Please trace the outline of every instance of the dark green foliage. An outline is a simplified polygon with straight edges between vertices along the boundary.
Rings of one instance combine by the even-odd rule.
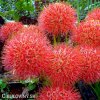
[[[6,88],[7,84],[1,79],[0,80],[0,88],[1,92]]]
[[[28,16],[32,17],[30,16],[34,17],[35,15],[35,9],[34,2],[33,1],[35,0],[0,0],[0,7],[1,7],[0,11],[0,15],[7,19],[12,20],[18,20],[21,16],[25,15],[23,16]]]
[[[100,7],[100,3],[99,0],[0,0],[0,16],[4,17],[5,19],[14,20],[20,20],[18,19],[22,16],[34,17],[38,16],[38,13],[42,10],[44,5],[48,4],[50,1],[50,3],[54,2],[58,2],[62,1],[69,2],[74,7],[77,9],[77,2],[79,6],[78,7],[79,18],[80,20],[85,18],[85,17],[87,13],[87,11],[88,11],[94,8],[95,7]]]
[[[98,98],[98,100],[100,100],[100,82],[98,82],[91,85],[91,86]]]

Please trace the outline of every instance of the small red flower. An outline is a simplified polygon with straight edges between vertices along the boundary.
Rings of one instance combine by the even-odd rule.
[[[8,40],[5,46],[3,51],[3,55],[2,57],[3,61],[2,62],[5,67],[6,71],[7,70],[13,71],[13,74],[18,77],[22,79],[25,79],[33,76],[37,76],[47,68],[48,68],[49,64],[51,60],[52,49],[49,43],[46,39],[46,38],[41,36],[37,36],[37,35],[33,33],[29,33],[25,32],[27,33],[22,33],[17,35],[17,36],[13,38],[9,41]]]
[[[96,8],[94,9],[87,14],[86,20],[99,20],[100,22],[100,8]]]
[[[80,94],[74,90],[73,89],[67,90],[63,88],[59,87],[45,87],[40,93],[38,98],[36,99],[39,100],[80,100]]]
[[[16,34],[20,29],[21,31],[22,26],[23,27],[22,23],[18,22],[9,22],[7,23],[1,27],[0,32],[0,40],[2,41],[6,41],[4,40],[8,39],[9,36],[13,34]]]
[[[74,26],[76,22],[76,16],[75,18],[76,13],[74,9],[74,8],[71,7],[71,5],[64,3],[51,3],[53,4],[49,4],[49,6],[45,7],[43,11],[41,12],[39,17],[38,20],[40,29],[45,32],[51,33],[55,35],[60,34],[64,34],[68,33],[68,31],[72,29]]]
[[[81,78],[87,83],[92,83],[90,82],[94,83],[98,81],[100,81],[100,48],[96,48],[98,49],[86,46],[82,47],[80,47],[80,52],[82,53],[84,61],[83,60],[83,65],[82,69],[83,67],[82,71],[83,70]]]
[[[72,40],[77,43],[81,45],[90,45],[96,47],[96,46],[100,46],[100,21],[96,21],[98,20],[94,21],[89,21],[80,23],[80,24],[75,31],[72,36]]]
[[[78,52],[79,51],[74,48],[72,48],[65,45],[67,44],[63,44],[59,45],[56,47],[55,48],[53,52],[54,52],[54,56],[53,61],[51,68],[51,72],[47,72],[50,74],[48,75],[53,85],[57,86],[68,85],[73,85],[79,78],[79,74],[80,76],[81,69],[80,64],[81,66],[80,62],[81,58]]]

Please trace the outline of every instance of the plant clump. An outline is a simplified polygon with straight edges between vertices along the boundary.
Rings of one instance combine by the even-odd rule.
[[[0,42],[5,45],[0,45],[3,47],[3,51],[1,48],[2,56],[0,60],[2,59],[2,63],[4,70],[5,71],[9,74],[13,76],[14,81],[18,80],[19,81],[23,83],[19,83],[25,85],[25,88],[22,93],[33,93],[35,97],[36,96],[37,96],[36,100],[81,100],[81,95],[80,97],[79,91],[75,90],[77,88],[79,89],[83,99],[84,99],[84,95],[91,96],[92,92],[92,89],[87,87],[89,83],[90,85],[95,91],[99,99],[99,95],[98,82],[100,83],[100,31],[99,8],[94,9],[93,11],[89,12],[85,20],[81,21],[79,19],[81,17],[78,11],[78,21],[77,20],[76,13],[75,9],[70,6],[72,5],[62,2],[58,2],[60,3],[52,3],[45,7],[44,8],[41,12],[38,18],[38,24],[36,25],[22,25],[22,23],[18,22],[9,22],[0,27]],[[97,81],[96,86],[91,86]],[[92,97],[90,97],[94,100],[97,100]],[[77,8],[77,10],[80,10],[80,8]],[[50,43],[51,40],[51,45]]]

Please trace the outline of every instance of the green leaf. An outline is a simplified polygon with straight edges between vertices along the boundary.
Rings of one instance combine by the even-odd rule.
[[[4,82],[2,81],[4,80],[0,79],[0,88],[2,91],[5,87],[6,89],[7,84]]]
[[[6,15],[2,12],[0,12],[0,16],[4,17]]]
[[[32,83],[37,83],[39,80],[39,78],[34,78],[33,80],[32,78]]]
[[[2,91],[5,87],[6,89],[7,84],[5,83],[3,83],[1,89]]]
[[[0,87],[3,82],[2,78],[1,80],[0,78]]]
[[[36,88],[36,84],[33,84],[29,83],[27,87],[29,90],[30,91],[35,89]]]

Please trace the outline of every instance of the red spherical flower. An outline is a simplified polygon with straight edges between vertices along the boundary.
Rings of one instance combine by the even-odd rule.
[[[30,25],[29,28],[29,30],[33,30],[33,32],[37,33],[41,32],[41,29],[40,31],[39,26],[34,25]]]
[[[93,83],[99,81],[100,81],[100,48],[98,49],[86,46],[82,47],[80,47],[80,52],[82,53],[84,61],[83,59],[83,68],[82,66],[83,70],[82,68],[83,71],[81,77],[81,79],[85,81],[87,83],[91,83],[92,82]]]
[[[88,22],[84,22],[80,23],[80,24],[77,28],[75,32],[74,32],[72,36],[72,40],[77,43],[83,45],[90,45],[96,47],[96,46],[100,46],[100,21],[86,21]]]
[[[96,8],[94,9],[87,14],[86,20],[100,20],[100,8]]]
[[[60,34],[64,34],[68,33],[68,31],[72,29],[74,27],[76,20],[76,16],[75,18],[76,13],[74,9],[74,8],[71,7],[71,5],[64,3],[51,3],[53,4],[49,4],[49,6],[45,7],[43,11],[41,12],[39,17],[38,20],[40,29],[45,32],[51,33],[55,35]]]
[[[13,70],[13,74],[19,78],[24,79],[34,76],[37,76],[47,68],[48,68],[51,58],[52,50],[50,49],[52,49],[45,37],[38,36],[32,33],[27,33],[29,34],[21,33],[23,34],[18,34],[17,36],[13,38],[9,41],[8,40],[5,46],[3,51],[3,55],[2,57],[3,61],[2,62],[5,67],[6,70],[10,70],[12,72]]]
[[[13,34],[15,34],[23,27],[22,23],[18,22],[9,22],[7,23],[1,27],[0,34],[0,40],[2,41],[6,41],[4,40],[8,39],[9,36]]]
[[[23,27],[21,31],[20,32],[25,33],[29,34],[27,33],[32,33],[38,35],[44,35],[43,31],[42,33],[38,26],[34,25],[30,25],[30,26]]]
[[[39,100],[80,100],[80,94],[74,90],[73,89],[67,90],[63,88],[59,87],[47,87],[43,89],[40,93],[38,98],[36,99]]]
[[[38,38],[38,36],[41,37],[47,38],[45,33],[41,31],[39,27],[35,25],[29,25],[31,26],[23,27],[23,29],[19,32],[27,34],[30,33],[37,35]]]
[[[79,77],[81,70],[80,66],[81,66],[80,62],[81,58],[78,52],[79,51],[74,48],[69,47],[63,44],[60,45],[56,47],[55,48],[53,52],[54,52],[54,56],[51,68],[51,72],[49,73],[48,71],[49,75],[48,75],[53,85],[57,86],[68,85],[73,85],[79,78]]]

